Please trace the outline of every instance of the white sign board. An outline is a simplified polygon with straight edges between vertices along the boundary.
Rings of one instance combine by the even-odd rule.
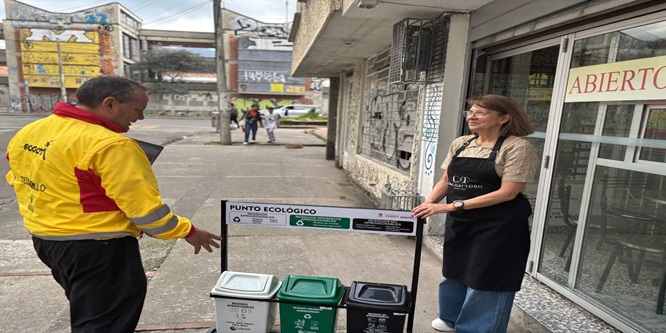
[[[332,230],[367,233],[389,234],[407,236],[416,236],[417,218],[413,216],[411,212],[407,211],[382,210],[341,207],[298,205],[270,204],[258,203],[223,201],[226,206],[226,216],[223,217],[227,225],[248,225],[327,230]]]

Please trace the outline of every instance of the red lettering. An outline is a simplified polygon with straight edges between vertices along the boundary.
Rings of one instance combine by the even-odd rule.
[[[613,78],[614,74],[620,75],[619,74],[621,73],[619,71],[615,71],[613,72],[609,72],[608,79],[606,86],[606,92],[611,91],[617,91],[618,89],[617,85],[618,79],[619,78]],[[611,89],[611,85],[612,83],[615,84],[614,87],[614,89]]]
[[[602,72],[604,73],[601,73],[601,78],[599,82],[599,88],[598,92],[600,92],[601,93],[603,88],[603,84],[606,74],[606,72]]]
[[[591,93],[595,91],[597,87],[596,83],[597,79],[597,75],[593,74],[587,74],[586,76],[585,93]],[[588,88],[593,87],[590,89]]]
[[[638,72],[643,74],[641,85],[641,88],[638,90],[645,90],[645,87],[647,79],[647,72],[650,71],[654,71],[654,68],[642,68],[638,70]]]
[[[630,88],[630,90],[635,90],[635,89],[631,82],[635,77],[636,75],[635,71],[631,70],[624,70],[623,73],[623,81],[621,91],[625,91],[625,85],[628,85]],[[631,74],[631,77],[628,78],[627,76],[629,75],[626,74]]]
[[[658,84],[660,71],[665,68],[666,68],[666,66],[661,66],[655,73],[653,79],[653,84],[655,88],[660,89],[666,89],[666,85],[660,86]]]
[[[581,93],[580,84],[580,77],[577,76],[573,83],[571,88],[568,94],[572,94],[573,90],[575,89],[577,90],[576,94],[580,94]]]

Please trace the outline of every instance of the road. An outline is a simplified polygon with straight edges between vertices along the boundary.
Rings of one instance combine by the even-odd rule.
[[[211,131],[211,121],[207,119],[150,118],[140,121],[133,125],[127,135],[133,138],[161,145],[167,144],[202,131]],[[6,185],[4,178],[9,169],[6,159],[2,158],[0,162],[0,173],[3,177],[0,181],[0,222],[0,239],[8,240],[27,239],[29,235],[22,225],[22,221],[17,208],[12,188]],[[19,116],[11,115],[0,115],[0,152],[4,153],[11,137],[25,125],[45,117],[34,115]]]

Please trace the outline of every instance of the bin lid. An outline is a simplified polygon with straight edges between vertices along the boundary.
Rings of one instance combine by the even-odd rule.
[[[410,301],[406,286],[402,285],[397,285],[354,281],[351,285],[348,293],[345,298],[345,303],[348,304],[363,307],[371,307],[374,309],[382,309],[392,311],[406,311],[409,309]]]
[[[280,288],[281,283],[274,275],[224,271],[220,277],[216,285],[211,292],[212,295],[249,298],[258,299],[271,299]]]
[[[285,278],[277,296],[278,299],[297,301],[302,301],[320,304],[336,305],[343,296],[344,288],[337,278],[309,276],[287,275]]]

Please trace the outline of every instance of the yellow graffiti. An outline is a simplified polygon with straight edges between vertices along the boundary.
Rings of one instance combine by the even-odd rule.
[[[45,75],[24,75],[24,79],[28,82],[29,87],[47,87],[56,88],[60,87],[60,77],[56,75],[57,76]],[[82,77],[69,77],[65,76],[65,86],[68,88],[77,88],[84,82],[86,78]]]
[[[59,65],[25,64],[23,67],[23,74],[48,75],[59,75]],[[99,71],[99,67],[97,66],[72,65],[70,66],[64,66],[63,71],[66,76],[88,76],[90,77],[97,76]]]
[[[26,28],[20,30],[21,55],[24,78],[31,87],[60,87],[60,68],[59,64],[63,64],[63,73],[65,77],[65,85],[69,88],[78,88],[86,79],[99,75],[101,63],[99,33],[95,31],[69,30]],[[60,57],[58,53],[58,44],[60,44]]]
[[[99,53],[99,44],[81,43],[65,42],[61,42],[61,52],[65,53]],[[22,52],[57,52],[57,42],[26,42],[28,41],[22,43]]]
[[[232,103],[240,110],[249,110],[253,104],[257,103],[259,105],[259,109],[265,109],[269,107],[267,106],[272,106],[276,108],[286,105],[293,104],[296,102],[291,99],[285,99],[275,102],[269,99],[263,99],[257,102],[257,101],[252,99],[238,98],[233,98]]]
[[[75,54],[63,53],[61,58],[63,65],[99,65],[100,55],[98,54]],[[22,54],[22,59],[24,64],[59,64],[58,54],[56,53],[26,52]]]

